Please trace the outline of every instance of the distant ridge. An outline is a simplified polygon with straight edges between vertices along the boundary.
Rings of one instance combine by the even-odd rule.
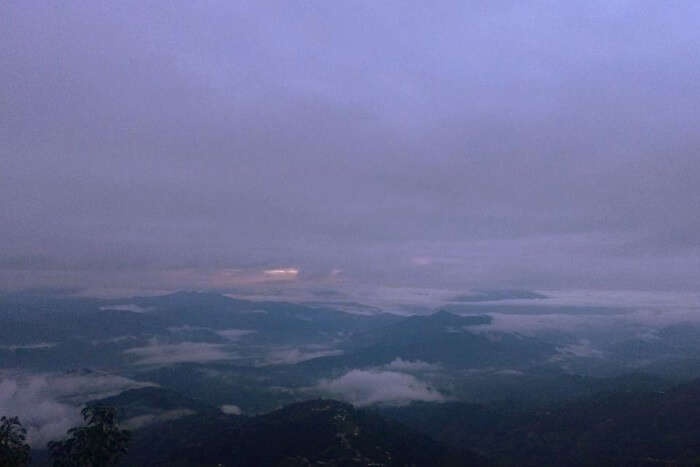
[[[512,289],[510,290],[483,290],[475,291],[470,294],[459,295],[451,299],[450,301],[457,302],[484,302],[505,300],[518,299],[545,299],[550,297],[537,292],[525,290]]]

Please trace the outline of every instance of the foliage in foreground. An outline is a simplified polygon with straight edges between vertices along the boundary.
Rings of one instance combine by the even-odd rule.
[[[23,467],[28,465],[30,461],[30,448],[26,441],[26,430],[19,421],[18,417],[6,417],[4,416],[0,418],[0,465],[11,467]]]
[[[50,442],[48,446],[54,467],[105,467],[117,465],[122,456],[126,453],[130,435],[128,431],[120,429],[117,424],[116,410],[110,407],[88,406],[81,411],[86,424],[82,426],[73,428],[68,431],[69,437],[63,440]]]

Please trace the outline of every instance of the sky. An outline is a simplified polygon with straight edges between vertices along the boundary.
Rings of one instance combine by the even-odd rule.
[[[222,288],[284,281],[307,284],[362,283],[395,286],[697,291],[700,275],[700,33],[700,3],[693,1],[342,1],[208,1],[32,2],[7,0],[0,4],[0,287]]]

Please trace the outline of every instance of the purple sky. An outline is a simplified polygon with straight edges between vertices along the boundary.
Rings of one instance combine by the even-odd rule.
[[[700,275],[700,3],[694,1],[446,1],[122,2],[35,2],[6,0],[0,4],[0,288],[47,286],[189,287],[224,286],[296,275],[263,271],[296,267],[298,281],[347,280],[387,285],[698,290]]]

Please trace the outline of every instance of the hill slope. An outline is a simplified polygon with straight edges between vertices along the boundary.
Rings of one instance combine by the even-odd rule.
[[[395,422],[388,421],[373,413],[355,409],[351,405],[331,400],[314,400],[291,405],[264,415],[251,418],[231,416],[192,416],[136,432],[133,445],[124,465],[223,466],[268,466],[325,465],[335,466],[398,465],[432,466],[485,465],[485,461],[473,453],[448,448]]]
[[[416,404],[407,407],[386,409],[381,412],[452,446],[469,446],[505,465],[697,465],[700,461],[700,380],[662,392],[638,392],[622,391],[600,394],[547,409],[528,410],[460,403],[448,404]]]

